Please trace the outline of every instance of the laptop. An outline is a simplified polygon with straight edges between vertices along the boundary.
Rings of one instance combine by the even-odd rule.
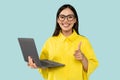
[[[55,67],[59,67],[66,66],[64,64],[49,60],[44,59],[46,60],[40,60],[38,54],[34,39],[32,38],[18,38],[18,40],[22,53],[23,57],[26,62],[28,62],[28,56],[29,56],[33,59],[33,63],[34,61],[36,65],[41,68],[49,68],[52,67],[50,68]]]

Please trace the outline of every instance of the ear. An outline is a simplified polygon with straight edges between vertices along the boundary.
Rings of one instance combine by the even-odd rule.
[[[60,21],[57,17],[57,22],[59,25]]]
[[[74,22],[75,24],[77,21],[75,17]]]

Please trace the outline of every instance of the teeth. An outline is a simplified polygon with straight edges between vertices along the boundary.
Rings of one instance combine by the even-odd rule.
[[[70,25],[68,24],[63,24],[63,26],[68,27]]]

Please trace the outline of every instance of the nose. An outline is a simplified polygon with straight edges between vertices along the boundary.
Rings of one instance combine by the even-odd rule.
[[[67,17],[65,17],[64,21],[68,21]]]

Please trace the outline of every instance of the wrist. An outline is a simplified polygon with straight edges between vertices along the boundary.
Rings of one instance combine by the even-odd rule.
[[[86,56],[85,58],[84,54],[82,54],[82,59],[81,61],[83,64],[86,60]]]

